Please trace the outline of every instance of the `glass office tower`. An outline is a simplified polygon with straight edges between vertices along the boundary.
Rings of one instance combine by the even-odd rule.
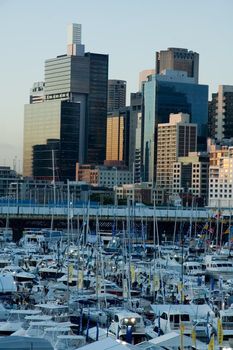
[[[45,61],[45,81],[34,86],[40,88],[39,92],[33,90],[33,98],[30,99],[30,104],[25,106],[24,143],[24,176],[30,176],[38,174],[43,177],[42,170],[43,166],[39,166],[38,161],[36,168],[39,171],[33,172],[33,147],[37,145],[34,150],[42,162],[43,154],[42,149],[45,153],[51,148],[51,144],[48,140],[59,139],[59,163],[59,178],[63,180],[70,179],[75,179],[75,170],[76,162],[83,163],[99,164],[104,163],[105,158],[106,142],[107,99],[108,83],[108,55],[92,53],[85,53],[84,46],[81,42],[81,24],[73,24],[68,27],[67,53]],[[44,167],[44,177],[49,176]]]
[[[39,103],[25,105],[24,132],[24,168],[23,170],[24,176],[30,176],[34,175],[40,177],[40,178],[49,176],[52,173],[47,170],[42,173],[43,163],[40,168],[38,164],[38,159],[41,155],[36,158],[36,153],[33,154],[33,150],[38,153],[39,147],[34,147],[37,145],[47,145],[47,153],[52,144],[49,145],[48,140],[53,139],[59,140],[59,148],[56,144],[55,150],[60,149],[59,159],[57,161],[57,166],[59,170],[59,180],[74,179],[75,177],[75,166],[79,156],[79,144],[80,140],[79,136],[80,124],[80,104],[59,100],[52,100]],[[33,157],[34,155],[34,164],[37,168],[33,169]],[[52,162],[50,162],[50,169],[52,166]]]
[[[197,124],[198,146],[198,151],[204,151],[206,148],[207,128],[208,118],[208,86],[196,84],[193,78],[189,78],[185,72],[173,71],[167,71],[163,74],[159,75],[151,75],[145,83],[143,88],[144,102],[143,125],[144,130],[143,141],[143,163],[144,181],[155,181],[157,149],[157,125],[160,123],[165,123],[169,122],[169,117],[170,113],[185,113],[189,114],[191,118],[190,122]]]

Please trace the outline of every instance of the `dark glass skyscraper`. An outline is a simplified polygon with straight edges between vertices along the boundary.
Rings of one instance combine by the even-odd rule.
[[[108,75],[108,56],[99,54],[90,53],[86,53],[85,56],[89,63],[89,92],[87,102],[86,134],[85,150],[84,161],[89,164],[99,164],[103,163],[105,159],[106,149],[106,132],[107,110]]]
[[[43,87],[43,95],[40,99],[39,103],[35,100],[33,104],[27,105],[25,107],[24,144],[24,176],[31,176],[33,173],[32,165],[33,153],[33,146],[46,144],[49,139],[60,139],[60,175],[63,180],[67,178],[75,179],[75,162],[100,164],[104,162],[105,156],[106,134],[107,102],[108,78],[108,55],[89,53],[84,53],[84,47],[81,43],[81,25],[72,25],[68,31],[68,36],[67,55],[63,55],[45,61],[45,81]]]
[[[79,158],[79,148],[80,140],[79,136],[80,130],[80,104],[59,100],[53,100],[40,103],[29,104],[25,106],[24,130],[24,176],[34,176],[38,178],[51,178],[52,170],[52,149],[60,154],[56,155],[56,175],[60,180],[75,179],[75,166]],[[58,140],[53,142],[48,140]]]
[[[168,71],[162,75],[151,75],[148,80],[144,85],[144,89],[143,93],[144,97],[143,128],[143,157],[144,179],[147,181],[155,181],[157,149],[157,127],[159,123],[168,123],[170,113],[180,113],[180,112],[189,114],[191,118],[191,122],[197,124],[198,146],[198,150],[204,150],[206,147],[207,129],[208,117],[208,86],[196,84],[192,78],[188,78],[185,72]]]

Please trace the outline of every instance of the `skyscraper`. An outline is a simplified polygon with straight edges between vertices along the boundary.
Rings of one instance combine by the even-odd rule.
[[[32,165],[33,153],[33,146],[36,145],[46,144],[48,139],[61,139],[60,151],[61,157],[69,151],[73,154],[72,159],[68,156],[61,164],[61,172],[64,176],[63,179],[68,178],[75,179],[75,163],[103,163],[105,158],[106,134],[107,100],[108,76],[108,56],[103,54],[87,53],[84,52],[84,45],[81,44],[81,25],[74,24],[68,27],[68,35],[67,54],[59,56],[45,61],[45,80],[43,88],[43,101],[40,103],[36,103],[25,106],[24,147],[24,176],[31,176],[33,173]],[[73,170],[68,174],[64,170],[65,164]],[[36,132],[40,129],[40,135]],[[66,141],[63,141],[64,136]]]
[[[156,74],[160,74],[163,70],[168,69],[183,71],[187,72],[188,77],[193,77],[195,82],[198,83],[199,67],[199,54],[192,51],[188,51],[188,49],[180,48],[168,48],[167,50],[163,50],[159,52],[156,52]]]
[[[129,167],[132,172],[134,169],[134,178],[135,182],[140,182],[142,177],[141,169],[142,153],[142,130],[143,132],[142,125],[142,116],[143,100],[143,96],[141,92],[131,93],[130,98],[130,124],[129,147]]]
[[[111,112],[115,110],[119,110],[120,108],[124,108],[126,105],[126,81],[122,80],[108,80],[108,112]]]
[[[209,136],[220,142],[223,138],[229,138],[233,137],[233,86],[225,85],[220,85],[217,93],[212,94],[212,99],[209,103],[209,119],[208,123],[209,129]]]
[[[52,148],[57,153],[59,149],[59,158],[56,156],[56,166],[57,170],[56,175],[60,180],[73,179],[75,175],[75,164],[79,157],[79,151],[82,146],[79,136],[80,130],[80,104],[58,99],[58,100],[45,101],[40,103],[36,103],[25,105],[24,122],[24,166],[23,170],[24,176],[34,176],[38,178],[51,179],[52,175]],[[58,141],[51,144],[50,139]],[[45,164],[49,167],[45,170]]]
[[[169,193],[167,194],[172,194],[173,182],[173,164],[178,161],[178,157],[183,157],[188,156],[189,152],[193,152],[196,151],[197,143],[197,128],[196,124],[190,123],[190,118],[188,114],[178,113],[180,114],[170,114],[169,123],[164,123],[158,124],[158,136],[157,151],[156,186],[159,188],[163,188]]]
[[[106,150],[106,161],[116,161],[124,163],[127,167],[129,163],[129,136],[130,108],[124,108],[117,111],[108,114],[107,121],[107,127]]]
[[[159,123],[167,123],[169,120],[169,114],[182,112],[190,114],[191,122],[197,124],[198,146],[198,151],[204,151],[206,148],[207,128],[208,114],[208,86],[196,84],[193,78],[188,78],[186,72],[167,70],[161,74],[149,76],[148,81],[144,83],[143,94],[144,101],[143,120],[143,161],[144,181],[155,181],[156,175],[157,139],[157,128]]]

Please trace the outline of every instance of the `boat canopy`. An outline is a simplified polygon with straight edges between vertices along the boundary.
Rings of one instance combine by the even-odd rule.
[[[180,304],[176,305],[170,304],[152,304],[151,307],[154,313],[158,316],[160,312],[160,316],[163,312],[171,313],[176,312],[186,314],[188,314],[195,317],[206,317],[209,312],[209,316],[214,316],[214,312],[212,310],[209,305],[205,304],[200,305],[190,304]]]
[[[0,349],[5,350],[32,350],[30,349],[37,350],[53,350],[53,348],[51,344],[47,340],[39,338],[35,338],[18,336],[11,336],[9,337],[4,337],[0,338]]]

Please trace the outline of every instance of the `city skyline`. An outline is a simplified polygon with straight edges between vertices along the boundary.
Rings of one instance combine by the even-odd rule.
[[[165,50],[169,47],[185,47],[200,54],[200,68],[199,83],[208,84],[210,94],[217,91],[219,84],[233,85],[233,76],[232,67],[233,49],[228,45],[232,35],[229,24],[233,7],[233,3],[229,0],[212,2],[208,0],[203,5],[200,0],[188,5],[184,0],[178,0],[175,4],[160,1],[156,2],[149,0],[142,6],[137,1],[133,7],[120,1],[116,4],[108,1],[88,1],[85,5],[79,1],[69,1],[70,7],[60,1],[48,3],[44,1],[38,4],[24,0],[19,3],[12,1],[0,1],[0,8],[2,40],[2,44],[4,55],[1,56],[1,94],[2,98],[0,106],[0,163],[12,166],[15,155],[22,160],[23,120],[23,114],[24,104],[28,103],[29,91],[34,81],[44,80],[43,65],[45,60],[66,52],[66,27],[68,23],[75,22],[81,23],[83,27],[83,42],[86,46],[86,51],[96,52],[109,54],[109,79],[121,79],[127,81],[127,104],[129,104],[129,94],[138,90],[139,71],[154,68],[156,51]],[[51,15],[54,20],[51,25]]]

